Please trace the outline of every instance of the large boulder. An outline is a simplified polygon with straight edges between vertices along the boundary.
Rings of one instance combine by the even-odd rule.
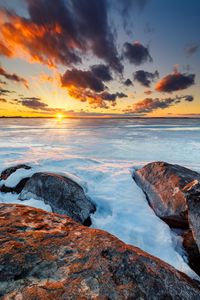
[[[58,299],[116,299],[121,300],[130,299],[159,300],[168,299],[195,300],[200,299],[200,288],[199,284],[167,264],[135,247],[126,245],[115,237],[103,231],[89,228],[81,225],[67,217],[50,213],[34,208],[18,205],[8,205],[0,204],[0,211],[0,295],[2,300],[15,299],[28,300]]]
[[[90,214],[95,212],[95,205],[87,198],[82,187],[78,184],[72,180],[66,177],[57,174],[40,172],[34,174],[27,182],[25,186],[19,196],[19,200],[27,200],[32,198],[37,199],[43,201],[51,206],[53,212],[61,214],[66,214],[72,218],[76,221],[81,223],[85,225],[91,225]]]
[[[18,164],[18,165],[7,168],[2,171],[0,175],[0,192],[6,193],[10,193],[10,192],[14,193],[18,193],[19,194],[21,192],[27,181],[30,177],[26,177],[19,180],[19,181],[15,186],[11,187],[6,185],[4,182],[5,181],[14,173],[18,170],[22,169],[26,170],[30,170],[31,168],[31,167],[25,164]],[[2,184],[1,185],[1,180],[4,183]]]
[[[196,183],[200,182],[200,174],[196,172],[186,168],[178,165],[174,165],[164,162],[154,162],[148,164],[142,168],[136,171],[133,175],[135,182],[140,186],[147,196],[150,205],[153,209],[157,215],[166,221],[171,227],[184,228],[184,229],[188,228],[188,199],[190,198],[190,194],[194,193]],[[191,191],[190,186],[194,186]]]
[[[148,202],[158,216],[163,220],[171,227],[180,228],[184,230],[183,237],[183,245],[188,255],[189,264],[192,269],[200,275],[200,174],[187,168],[178,165],[174,165],[164,162],[154,162],[148,164],[134,173],[133,178],[146,194]]]

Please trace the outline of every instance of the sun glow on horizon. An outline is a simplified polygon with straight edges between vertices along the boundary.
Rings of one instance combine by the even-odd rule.
[[[60,114],[56,114],[56,118],[59,120],[62,120],[64,117],[64,115],[59,113]]]

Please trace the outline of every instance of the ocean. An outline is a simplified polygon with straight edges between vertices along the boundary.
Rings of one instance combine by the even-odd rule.
[[[0,118],[0,172],[7,167],[21,163],[32,165],[32,170],[18,171],[6,182],[12,186],[21,178],[30,175],[38,171],[45,171],[68,175],[82,185],[86,193],[97,206],[97,211],[92,217],[92,227],[105,230],[127,243],[138,247],[153,255],[158,257],[182,271],[193,277],[195,276],[187,264],[187,260],[181,242],[181,238],[171,231],[169,227],[155,215],[147,202],[144,194],[131,178],[134,170],[152,161],[164,161],[181,165],[200,172],[200,119],[64,119],[60,120],[52,119]],[[0,202],[17,203],[38,207],[50,211],[50,207],[39,200],[31,199],[23,202],[17,199],[17,195],[0,193]]]

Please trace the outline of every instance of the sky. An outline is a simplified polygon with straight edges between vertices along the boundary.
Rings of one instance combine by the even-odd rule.
[[[178,117],[186,116],[193,117],[200,117],[200,97],[199,93],[200,85],[200,0],[62,0],[0,0],[0,116],[42,116],[46,117],[60,115],[68,117]]]

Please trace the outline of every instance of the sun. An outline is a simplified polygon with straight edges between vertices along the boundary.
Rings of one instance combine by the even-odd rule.
[[[61,120],[65,117],[61,114],[57,114],[56,117],[58,120]]]

